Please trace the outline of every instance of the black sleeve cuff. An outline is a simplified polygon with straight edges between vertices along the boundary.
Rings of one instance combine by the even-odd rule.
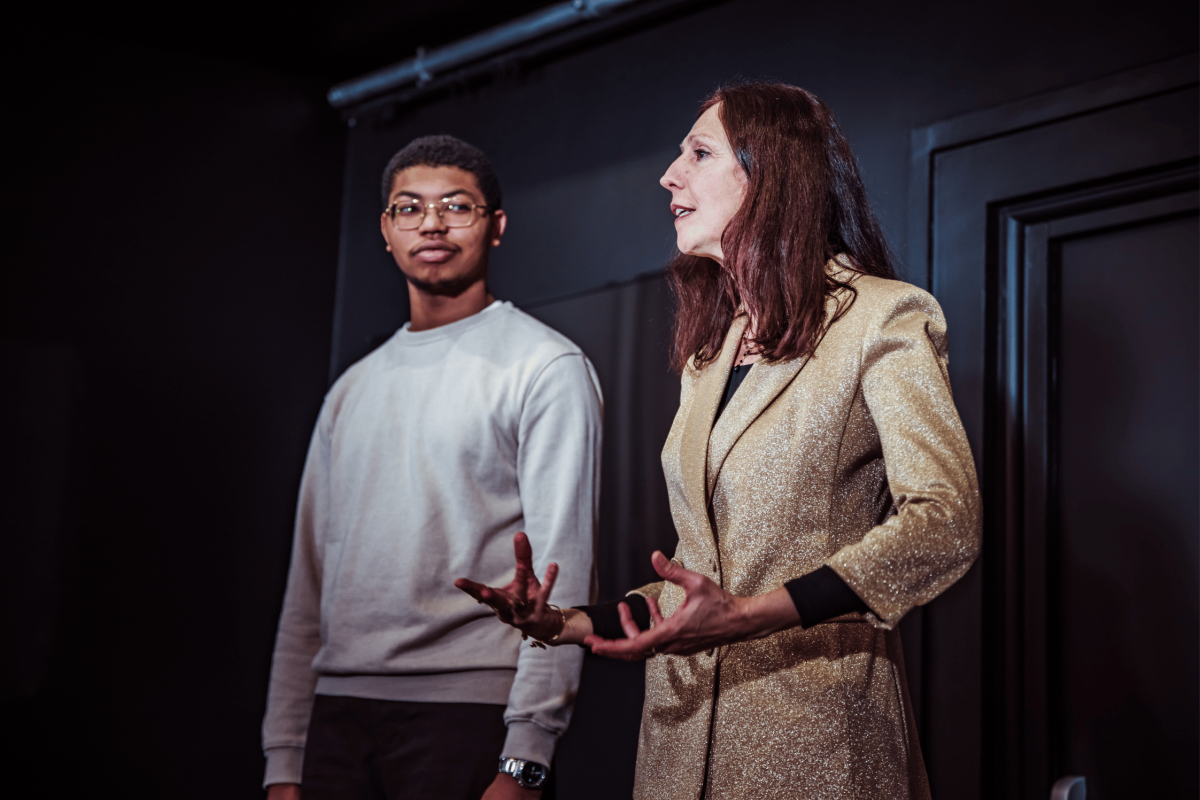
[[[621,599],[595,605],[574,607],[588,614],[592,622],[593,633],[602,638],[612,640],[625,638],[625,633],[621,626],[618,608],[620,602],[626,603],[639,630],[647,630],[650,625],[650,616],[648,604],[642,595],[632,594]]]
[[[800,616],[802,627],[807,628],[836,617],[855,612],[864,613],[871,610],[854,592],[830,566],[826,565],[808,574],[784,584]]]

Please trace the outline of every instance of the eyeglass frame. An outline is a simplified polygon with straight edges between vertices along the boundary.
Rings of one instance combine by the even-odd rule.
[[[417,225],[412,228],[399,228],[396,222],[395,210],[400,204],[399,200],[385,207],[384,214],[388,216],[395,230],[418,230],[423,224],[429,209],[435,209],[441,222],[448,228],[456,228],[463,229],[472,227],[481,217],[474,214],[477,209],[486,212],[491,208],[486,204],[476,203],[472,200],[459,201],[464,205],[470,205],[472,218],[470,224],[459,226],[448,225],[444,217],[445,205],[451,202],[452,195],[431,203],[423,203],[415,198],[410,201],[421,207],[422,213]]]

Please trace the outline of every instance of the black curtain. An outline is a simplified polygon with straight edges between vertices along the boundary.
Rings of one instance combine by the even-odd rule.
[[[526,310],[573,340],[587,353],[598,373],[604,394],[604,433],[600,525],[597,559],[600,600],[618,599],[629,590],[659,579],[650,564],[650,554],[657,549],[672,556],[677,542],[660,461],[660,452],[678,407],[679,378],[670,371],[668,358],[672,300],[664,274],[658,273],[530,307]],[[644,690],[644,665],[600,658],[587,654],[573,721],[558,749],[555,767],[558,796],[575,800],[608,800],[631,795]]]

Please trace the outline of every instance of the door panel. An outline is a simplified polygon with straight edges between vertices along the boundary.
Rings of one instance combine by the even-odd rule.
[[[1197,59],[1190,57],[1169,64],[914,132],[914,266],[924,268],[949,321],[951,381],[981,476],[985,508],[985,549],[976,569],[924,613],[922,738],[935,797],[1045,798],[1054,779],[1066,773],[1088,775],[1092,798],[1131,795],[1117,753],[1124,749],[1127,763],[1161,763],[1165,727],[1184,753],[1197,747],[1197,471],[1196,463],[1197,297]],[[1120,737],[1110,727],[1137,723]]]
[[[1089,797],[1104,800],[1150,794],[1196,797],[1200,790],[1193,759],[1200,746],[1196,724],[1198,657],[1197,573],[1199,533],[1196,512],[1200,407],[1196,365],[1200,362],[1200,284],[1198,276],[1200,227],[1194,214],[1068,240],[1059,247],[1058,475],[1059,481],[1058,615],[1050,635],[1057,643],[1052,751],[1058,774],[1086,775]]]

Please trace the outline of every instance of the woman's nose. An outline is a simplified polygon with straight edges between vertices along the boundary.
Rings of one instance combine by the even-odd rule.
[[[669,190],[677,188],[682,188],[682,182],[678,167],[678,159],[676,159],[668,168],[661,178],[659,182],[662,187]]]

